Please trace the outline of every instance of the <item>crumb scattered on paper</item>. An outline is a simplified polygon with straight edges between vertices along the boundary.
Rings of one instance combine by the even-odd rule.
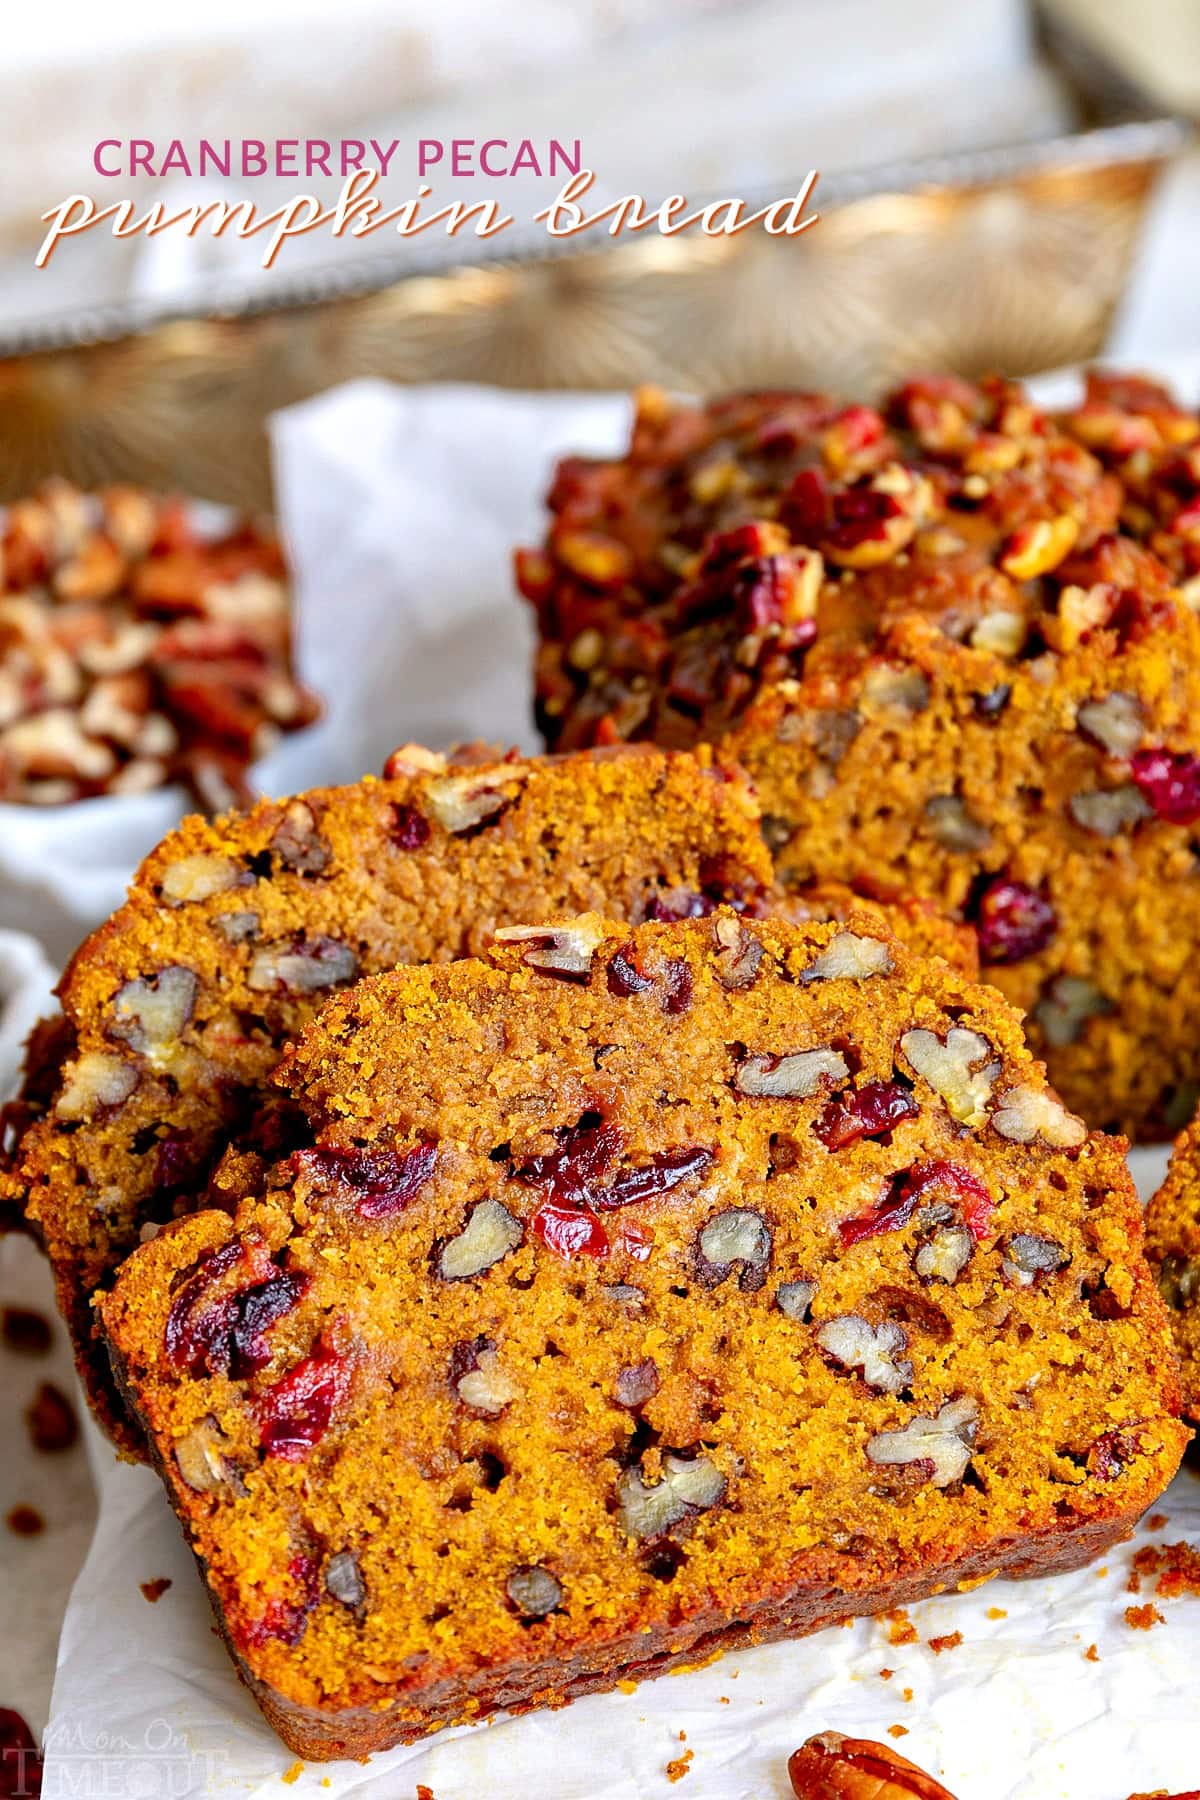
[[[1165,1622],[1164,1617],[1152,1603],[1147,1603],[1140,1606],[1130,1606],[1125,1609],[1125,1621],[1131,1629],[1148,1631],[1156,1624]]]
[[[1154,1512],[1148,1517],[1145,1523],[1148,1530],[1155,1531],[1160,1530],[1165,1527],[1169,1521],[1167,1515],[1159,1512]]]
[[[158,1577],[138,1584],[142,1593],[147,1602],[155,1604],[172,1585],[171,1577]]]
[[[931,1637],[928,1641],[928,1646],[936,1656],[946,1651],[955,1649],[963,1643],[963,1634],[957,1630],[951,1633]]]
[[[1007,1610],[996,1606],[993,1606],[987,1609],[987,1618],[990,1620],[1001,1620],[1008,1617]]]
[[[295,1783],[303,1772],[304,1766],[303,1761],[297,1761],[291,1765],[281,1778],[284,1784],[291,1785]]]
[[[682,1757],[670,1761],[666,1766],[666,1773],[670,1782],[675,1783],[682,1779],[686,1774],[691,1763],[694,1759],[694,1752],[688,1749]]]
[[[1096,1643],[1092,1643],[1088,1647],[1084,1654],[1086,1660],[1093,1663],[1097,1663],[1101,1660]]]
[[[908,1728],[899,1723],[895,1723],[888,1727],[888,1733],[891,1737],[898,1739],[910,1734]]]
[[[883,1615],[888,1624],[888,1639],[891,1646],[898,1647],[916,1642],[918,1638],[918,1632],[909,1619],[907,1612],[903,1609],[897,1608],[887,1612]]]
[[[1159,1597],[1176,1598],[1186,1595],[1200,1596],[1200,1549],[1187,1541],[1162,1546],[1145,1546],[1137,1551],[1133,1559],[1133,1570],[1129,1583],[1129,1592],[1141,1592],[1141,1577],[1156,1577],[1154,1591]]]

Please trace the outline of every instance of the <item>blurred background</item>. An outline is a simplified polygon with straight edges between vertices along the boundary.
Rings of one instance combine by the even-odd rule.
[[[1193,345],[1200,278],[1200,164],[1188,148],[1188,120],[1200,111],[1200,6],[1189,0],[553,0],[498,7],[489,0],[346,0],[214,0],[195,10],[131,0],[106,8],[10,9],[0,86],[7,152],[0,164],[0,478],[9,495],[54,469],[88,484],[121,476],[231,501],[270,499],[264,418],[272,409],[359,374],[409,381],[476,380],[523,387],[625,387],[648,378],[694,389],[769,383],[819,383],[862,393],[917,365],[1029,372],[1115,350],[1145,355]],[[303,189],[332,200],[339,181],[99,180],[91,166],[98,139],[347,136],[402,140],[384,190],[390,204],[416,193],[419,137],[580,138],[600,196],[778,196],[818,168],[821,225],[800,239],[577,239],[551,256],[544,233],[509,230],[488,246],[431,235],[406,243],[384,233],[357,245],[319,233],[287,245],[270,275],[259,269],[259,242],[163,236],[115,243],[101,227],[61,246],[48,269],[33,269],[42,211],[73,191],[149,202],[252,198],[262,210]],[[438,177],[434,201],[494,191],[526,219],[558,187],[558,180],[457,183]]]

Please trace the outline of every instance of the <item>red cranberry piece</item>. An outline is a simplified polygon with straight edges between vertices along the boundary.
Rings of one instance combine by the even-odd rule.
[[[623,1170],[606,1186],[599,1186],[600,1177],[607,1172],[620,1150],[622,1139],[618,1127],[602,1124],[578,1126],[564,1134],[560,1149],[534,1158],[513,1173],[519,1181],[547,1188],[549,1207],[564,1204],[607,1212],[668,1192],[689,1176],[705,1172],[713,1161],[712,1152],[698,1147],[660,1153],[642,1167]]]
[[[833,518],[832,498],[826,478],[819,469],[804,469],[796,474],[785,496],[781,510],[781,519],[793,538],[799,543],[814,544],[826,535]]]
[[[1097,1479],[1108,1481],[1119,1478],[1126,1467],[1139,1453],[1140,1445],[1136,1431],[1128,1428],[1115,1428],[1103,1434],[1094,1442],[1087,1459],[1088,1472]]]
[[[830,1101],[813,1127],[815,1133],[828,1148],[836,1151],[862,1138],[886,1134],[902,1121],[919,1115],[919,1107],[908,1090],[895,1081],[876,1081],[864,1085],[861,1089]]]
[[[905,1199],[911,1198],[914,1204],[923,1203],[932,1196],[941,1195],[954,1204],[963,1223],[970,1231],[975,1242],[979,1244],[987,1234],[995,1208],[995,1201],[982,1181],[960,1164],[945,1160],[930,1160],[914,1165],[904,1178]]]
[[[710,537],[704,547],[702,566],[705,573],[713,573],[731,568],[747,559],[765,557],[771,540],[771,531],[761,523],[751,522]]]
[[[228,1371],[231,1353],[231,1336],[237,1316],[240,1297],[249,1289],[262,1286],[280,1274],[263,1240],[255,1235],[235,1240],[202,1257],[178,1292],[167,1315],[164,1337],[167,1358],[177,1368],[219,1373]]]
[[[618,1128],[601,1122],[581,1124],[560,1132],[560,1147],[544,1155],[536,1156],[514,1172],[516,1179],[531,1185],[545,1187],[550,1201],[585,1202],[594,1185],[615,1159],[621,1145],[621,1134]]]
[[[256,1398],[254,1407],[260,1425],[261,1441],[266,1455],[292,1462],[302,1462],[327,1432],[335,1407],[343,1400],[349,1385],[350,1369],[345,1359],[322,1341],[314,1352]]]
[[[653,1250],[653,1235],[630,1220],[621,1222],[617,1232],[617,1246],[636,1262],[644,1262],[648,1260]]]
[[[692,1175],[700,1176],[706,1173],[714,1161],[712,1152],[703,1148],[691,1147],[675,1151],[661,1152],[640,1168],[626,1170],[619,1174],[608,1187],[592,1189],[586,1196],[588,1204],[598,1211],[609,1211],[655,1197],[670,1191]]]
[[[1200,818],[1200,758],[1189,753],[1173,753],[1160,747],[1136,751],[1129,762],[1134,781],[1159,818],[1175,824],[1188,825]]]
[[[400,802],[394,809],[394,820],[391,833],[392,839],[401,849],[412,851],[423,847],[430,839],[431,829],[426,817],[414,806]]]
[[[328,1147],[300,1152],[300,1160],[320,1175],[351,1191],[354,1197],[354,1210],[363,1219],[376,1220],[402,1211],[413,1201],[432,1176],[437,1158],[437,1145],[420,1142],[401,1152],[383,1148],[362,1151]]]
[[[828,535],[829,541],[839,548],[848,549],[864,542],[885,540],[887,522],[901,515],[903,510],[894,496],[869,488],[858,488],[838,494],[834,502],[834,527]]]
[[[977,902],[975,919],[981,957],[986,964],[1012,964],[1034,955],[1049,943],[1057,930],[1057,917],[1050,903],[1042,893],[1022,883],[999,876],[987,884]]]
[[[901,1181],[892,1181],[875,1207],[869,1211],[839,1223],[839,1232],[843,1245],[849,1246],[884,1233],[901,1229],[910,1221],[916,1208],[917,1196],[905,1191]]]
[[[609,1240],[599,1220],[589,1211],[547,1202],[536,1211],[532,1221],[533,1231],[546,1247],[566,1261],[577,1255],[586,1255],[598,1260],[606,1258],[609,1252]]]
[[[691,971],[686,961],[681,958],[669,958],[665,963],[663,1009],[668,1015],[676,1016],[686,1011],[691,1003],[694,983]]]
[[[257,1645],[271,1639],[279,1640],[290,1647],[296,1644],[303,1635],[309,1615],[318,1603],[320,1589],[318,1564],[315,1559],[307,1555],[298,1555],[290,1559],[288,1566],[289,1574],[300,1591],[298,1599],[294,1601],[275,1599],[269,1603],[262,1617],[253,1623],[246,1635],[250,1644]]]
[[[671,922],[693,918],[710,916],[716,908],[717,901],[707,895],[683,888],[667,890],[656,890],[645,902],[643,916],[646,922]]]
[[[0,1706],[0,1795],[6,1800],[37,1800],[42,1791],[43,1764],[36,1740],[24,1716],[12,1709]]]
[[[653,987],[653,979],[639,969],[633,959],[632,946],[628,946],[617,952],[610,961],[607,968],[607,990],[616,997],[628,997]]]
[[[237,1379],[261,1370],[269,1362],[271,1352],[265,1338],[267,1330],[294,1307],[309,1288],[311,1277],[306,1273],[284,1272],[263,1286],[249,1290],[238,1301],[230,1332],[230,1372]]]

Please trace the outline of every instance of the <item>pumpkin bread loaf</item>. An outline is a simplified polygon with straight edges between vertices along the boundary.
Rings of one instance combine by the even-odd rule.
[[[1146,1216],[1147,1252],[1158,1276],[1160,1290],[1170,1312],[1181,1364],[1184,1413],[1200,1424],[1200,1117],[1177,1139],[1164,1183],[1149,1203]]]
[[[640,738],[676,746],[708,742],[746,768],[757,789],[781,880],[891,881],[898,892],[932,899],[976,928],[986,976],[1029,1015],[1030,1038],[1068,1104],[1095,1124],[1143,1139],[1169,1135],[1188,1118],[1200,1078],[1200,968],[1192,949],[1200,930],[1200,624],[1190,603],[1200,547],[1200,451],[1177,449],[1197,421],[1160,407],[1158,459],[1100,458],[1099,400],[1059,423],[1040,413],[1017,383],[913,380],[876,409],[780,391],[738,396],[699,406],[643,394],[628,455],[611,461],[565,460],[549,495],[552,520],[544,549],[518,552],[518,583],[538,614],[537,712],[549,744],[562,748]]]
[[[453,766],[411,745],[393,757],[387,778],[257,806],[245,816],[187,821],[142,864],[126,905],[81,947],[61,983],[62,1018],[39,1029],[30,1048],[24,1098],[10,1112],[9,1172],[2,1187],[49,1250],[85,1379],[103,1423],[133,1449],[92,1334],[91,1297],[147,1229],[204,1203],[211,1171],[231,1140],[256,1142],[269,1153],[288,1123],[264,1087],[283,1046],[331,994],[360,976],[398,963],[443,960],[479,951],[496,925],[597,908],[622,919],[708,910],[723,900],[757,912],[768,906],[771,866],[746,780],[705,757],[637,748],[531,761],[470,758]],[[916,902],[886,913],[915,944],[972,965],[970,936]],[[824,887],[785,897],[786,911],[795,916],[835,917],[857,902],[849,890]]]
[[[1076,1566],[1121,1538],[1172,1477],[1184,1445],[1167,1318],[1141,1254],[1141,1216],[1119,1143],[1089,1132],[1054,1096],[1002,997],[904,949],[870,918],[795,926],[720,910],[709,918],[628,926],[591,917],[503,929],[484,959],[391,971],[335,997],[284,1058],[275,1078],[305,1119],[291,1149],[233,1214],[206,1210],[168,1226],[127,1260],[99,1311],[119,1382],[146,1431],[240,1669],[279,1734],[302,1757],[356,1756],[500,1709],[526,1710],[1000,1574],[1033,1575]]]

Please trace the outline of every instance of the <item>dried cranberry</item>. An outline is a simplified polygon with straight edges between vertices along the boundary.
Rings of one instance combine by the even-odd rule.
[[[269,1363],[271,1352],[264,1335],[270,1327],[294,1308],[307,1290],[311,1277],[306,1273],[284,1272],[268,1283],[244,1294],[238,1302],[230,1333],[231,1349],[230,1372],[236,1379],[257,1372]]]
[[[1087,1457],[1088,1472],[1096,1479],[1108,1481],[1120,1478],[1127,1465],[1140,1453],[1140,1441],[1134,1428],[1126,1427],[1109,1430],[1096,1439]]]
[[[621,1146],[621,1134],[618,1128],[601,1122],[580,1125],[560,1131],[560,1147],[544,1155],[536,1156],[514,1171],[516,1179],[528,1184],[546,1188],[551,1201],[584,1201],[594,1184],[613,1162]]]
[[[260,1425],[261,1441],[266,1455],[292,1462],[303,1461],[327,1431],[335,1408],[344,1397],[349,1384],[350,1370],[347,1361],[323,1341],[314,1352],[256,1398],[253,1406]]]
[[[874,1209],[840,1223],[839,1231],[843,1244],[848,1246],[884,1233],[901,1229],[910,1222],[918,1206],[933,1191],[948,1191],[953,1198],[974,1238],[979,1241],[987,1228],[995,1204],[981,1182],[961,1165],[943,1161],[922,1162],[894,1177]]]
[[[1042,893],[1024,884],[1001,876],[989,882],[976,901],[975,920],[981,957],[986,964],[1011,964],[1036,954],[1048,944],[1056,933],[1058,922],[1054,909]]]
[[[228,1340],[234,1319],[239,1286],[231,1285],[222,1291],[220,1284],[245,1260],[248,1287],[270,1279],[277,1271],[261,1238],[237,1239],[203,1256],[177,1292],[168,1313],[164,1333],[165,1351],[172,1366],[198,1371],[206,1366],[213,1372],[228,1365]]]
[[[565,1260],[581,1254],[600,1260],[606,1258],[609,1252],[609,1240],[599,1220],[589,1211],[547,1202],[536,1211],[532,1221],[533,1230],[546,1247]]]
[[[1138,788],[1159,818],[1175,824],[1188,825],[1200,818],[1200,758],[1189,753],[1173,753],[1161,748],[1137,750],[1130,760],[1131,773]]]
[[[668,1015],[676,1016],[686,1011],[691,1003],[693,991],[693,977],[686,960],[679,958],[667,958],[664,969],[664,986],[663,1009]]]
[[[733,567],[749,558],[764,557],[771,540],[771,528],[761,523],[751,522],[711,536],[704,546],[702,568],[705,573],[713,573]]]
[[[826,535],[833,518],[832,498],[826,478],[818,469],[805,469],[796,474],[785,496],[781,509],[781,520],[796,541],[814,544]]]
[[[706,1174],[713,1161],[712,1151],[697,1147],[690,1147],[679,1150],[659,1153],[641,1168],[631,1168],[618,1175],[609,1186],[590,1190],[585,1197],[589,1205],[598,1211],[614,1210],[670,1191],[690,1176]]]
[[[648,922],[673,922],[687,919],[710,916],[716,909],[717,901],[711,897],[688,889],[679,888],[670,890],[656,891],[646,900],[643,911],[644,920]]]
[[[36,1740],[28,1724],[21,1714],[10,1708],[0,1707],[0,1797],[7,1800],[37,1800],[42,1791],[43,1764]]]
[[[839,1150],[860,1139],[888,1133],[901,1121],[918,1116],[919,1108],[908,1089],[894,1081],[876,1081],[864,1085],[861,1089],[831,1100],[814,1125],[814,1132],[830,1150]]]
[[[408,1206],[432,1177],[437,1158],[437,1145],[419,1142],[401,1152],[385,1148],[358,1150],[327,1146],[301,1151],[298,1159],[319,1175],[351,1191],[354,1197],[354,1209],[361,1218],[375,1220],[395,1214]]]
[[[933,1193],[943,1194],[955,1205],[963,1224],[967,1227],[976,1243],[982,1242],[989,1228],[996,1203],[982,1181],[961,1164],[945,1160],[929,1160],[913,1166],[904,1179],[906,1200],[910,1195],[914,1203],[923,1202]]]
[[[857,488],[838,494],[834,502],[834,526],[828,535],[829,542],[838,548],[850,549],[864,542],[885,540],[887,536],[887,522],[902,515],[903,509],[893,495],[870,488]]]
[[[165,1348],[172,1365],[198,1373],[231,1373],[238,1378],[264,1367],[271,1355],[263,1336],[269,1327],[293,1308],[307,1290],[310,1277],[279,1270],[261,1238],[237,1239],[204,1257],[184,1283],[171,1306],[165,1328]]]
[[[653,979],[640,970],[633,959],[633,947],[629,945],[612,957],[607,968],[607,990],[616,997],[625,998],[653,987]]]
[[[651,1233],[631,1221],[627,1220],[621,1222],[617,1232],[617,1246],[636,1262],[643,1262],[649,1260],[653,1247],[653,1237]]]
[[[619,1154],[623,1136],[616,1126],[600,1123],[577,1126],[562,1134],[561,1148],[533,1159],[513,1172],[517,1180],[548,1189],[548,1200],[542,1211],[569,1213],[570,1206],[600,1212],[615,1210],[666,1193],[693,1174],[702,1174],[712,1165],[712,1152],[696,1147],[658,1153],[645,1166],[623,1170],[605,1187],[598,1184]]]
[[[405,803],[398,803],[394,809],[394,820],[391,833],[393,841],[402,849],[411,851],[422,848],[430,839],[431,829],[426,817],[416,807]]]
[[[288,1573],[300,1591],[298,1600],[290,1601],[277,1598],[270,1601],[261,1618],[253,1623],[246,1635],[250,1644],[257,1645],[272,1639],[280,1640],[290,1647],[296,1644],[303,1634],[308,1617],[318,1602],[320,1590],[318,1561],[307,1555],[297,1555],[289,1560]]]

